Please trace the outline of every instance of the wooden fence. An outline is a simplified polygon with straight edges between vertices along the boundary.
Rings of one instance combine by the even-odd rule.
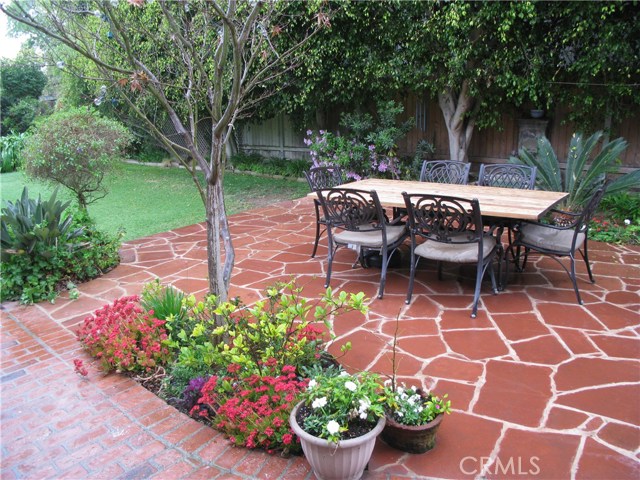
[[[475,164],[504,162],[512,155],[516,154],[522,142],[523,129],[536,128],[543,130],[560,159],[566,158],[570,139],[576,128],[571,122],[564,121],[567,117],[567,109],[559,107],[546,118],[539,120],[530,120],[526,114],[503,114],[497,127],[474,131],[468,153],[470,161]],[[241,149],[246,152],[255,152],[266,156],[286,158],[308,158],[308,149],[304,144],[305,132],[309,126],[293,125],[289,117],[284,114],[259,124],[247,124],[243,127],[239,140]],[[415,126],[405,138],[399,142],[398,149],[400,155],[413,155],[420,140],[427,140],[435,146],[435,159],[445,159],[449,157],[448,137],[444,119],[437,102],[414,95],[410,95],[404,100],[405,111],[404,118],[414,117]],[[640,167],[640,115],[636,115],[613,127],[610,138],[624,137],[629,144],[621,158],[623,173]]]

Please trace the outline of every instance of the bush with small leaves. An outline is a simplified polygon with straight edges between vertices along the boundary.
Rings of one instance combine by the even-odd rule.
[[[26,141],[22,152],[26,171],[32,177],[55,184],[63,185],[74,193],[81,208],[86,210],[86,206],[96,200],[105,196],[107,192],[102,180],[114,164],[124,153],[125,149],[131,141],[131,137],[126,128],[115,121],[101,117],[95,112],[82,107],[57,112],[43,119],[38,123],[34,133]]]

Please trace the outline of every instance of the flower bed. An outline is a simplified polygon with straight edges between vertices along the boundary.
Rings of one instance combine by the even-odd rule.
[[[294,282],[278,284],[266,290],[265,299],[248,308],[239,301],[221,302],[213,295],[199,302],[193,297],[154,282],[145,286],[141,296],[123,297],[103,307],[87,318],[78,332],[78,338],[88,352],[99,361],[103,370],[127,373],[180,410],[224,433],[233,444],[248,448],[261,448],[269,452],[296,453],[300,451],[299,441],[289,426],[288,419],[293,407],[307,390],[311,378],[326,370],[337,372],[341,371],[326,358],[325,343],[332,335],[328,320],[331,316],[350,311],[366,311],[364,294],[335,293],[329,288],[319,301],[311,302],[301,295],[302,290]],[[86,376],[86,369],[79,359],[73,361],[76,372]]]

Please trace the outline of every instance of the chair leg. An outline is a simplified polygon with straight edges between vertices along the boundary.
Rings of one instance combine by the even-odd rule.
[[[410,276],[407,296],[405,302],[406,304],[410,304],[413,290],[415,273],[418,261],[420,257],[419,256],[416,260],[413,246],[412,244],[411,250],[411,254],[410,261],[411,261],[410,268]]]
[[[501,279],[501,274],[500,269],[501,271],[502,255],[502,249],[497,250],[495,255],[491,256],[484,270],[489,269],[490,279],[492,284],[492,288],[494,295],[497,295],[499,290],[498,284]],[[493,259],[497,256],[498,258],[498,270],[499,268],[498,277],[498,282],[496,281],[496,277],[495,272],[493,266]],[[484,278],[484,271],[483,276]]]
[[[572,281],[575,293],[576,293],[577,300],[580,305],[584,304],[583,303],[583,302],[580,295],[577,283],[576,274],[575,261],[575,257],[572,255],[570,255],[570,270],[569,275]]]
[[[595,283],[594,276],[593,278],[592,272],[588,258],[587,239],[586,237],[585,239],[583,247],[584,248],[580,252],[582,256],[586,266],[587,270],[591,283]]]
[[[317,201],[314,202],[316,217],[316,228],[314,245],[313,250],[310,258],[314,258],[316,254],[319,241],[321,233],[320,230],[320,224],[321,226],[320,218],[319,205]]]
[[[380,281],[378,297],[380,299],[384,298],[383,297],[384,290],[385,286],[388,261],[388,257],[389,257],[387,249],[382,249],[382,265]]]
[[[325,288],[329,287],[331,277],[332,269],[332,263],[336,248],[334,249],[332,237],[329,227],[327,230],[328,234],[328,258],[327,275],[325,283]]]
[[[478,303],[480,295],[481,285],[484,272],[484,266],[480,262],[477,267],[476,282],[473,304],[472,309],[471,318],[476,318],[477,314],[478,307]],[[495,278],[492,279],[495,285]]]
[[[313,250],[310,258],[314,258],[316,254],[318,246],[321,233],[320,232],[320,222],[316,222],[316,232]]]
[[[498,275],[498,290],[501,291],[505,290],[506,286],[508,282],[509,274],[509,267],[508,269],[509,262],[508,258],[509,252],[503,249],[502,254],[499,258],[498,266],[499,270]],[[503,278],[502,263],[504,260],[504,276]]]

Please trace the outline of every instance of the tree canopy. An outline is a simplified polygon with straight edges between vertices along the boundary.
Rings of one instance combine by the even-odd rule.
[[[101,85],[95,95],[94,104],[122,104],[189,170],[202,198],[206,209],[209,283],[211,293],[226,299],[235,256],[224,204],[223,180],[226,160],[225,149],[241,116],[250,114],[254,107],[273,93],[273,82],[297,63],[300,49],[321,28],[329,24],[329,16],[321,10],[322,2],[298,2],[305,15],[301,20],[305,26],[295,31],[287,27],[295,21],[295,11],[286,11],[285,4],[276,2],[223,0],[182,2],[163,0],[94,1],[72,2],[61,0],[34,1],[33,7],[17,2],[7,5],[0,4],[0,9],[16,21],[24,24],[76,52],[93,64]],[[204,180],[196,173],[196,166],[202,171]]]
[[[47,82],[47,77],[42,71],[39,65],[21,59],[15,60],[2,59],[0,63],[0,68],[2,72],[0,76],[0,94],[2,125],[3,134],[13,130],[19,133],[24,132],[32,123],[36,113],[38,99],[42,93]]]

